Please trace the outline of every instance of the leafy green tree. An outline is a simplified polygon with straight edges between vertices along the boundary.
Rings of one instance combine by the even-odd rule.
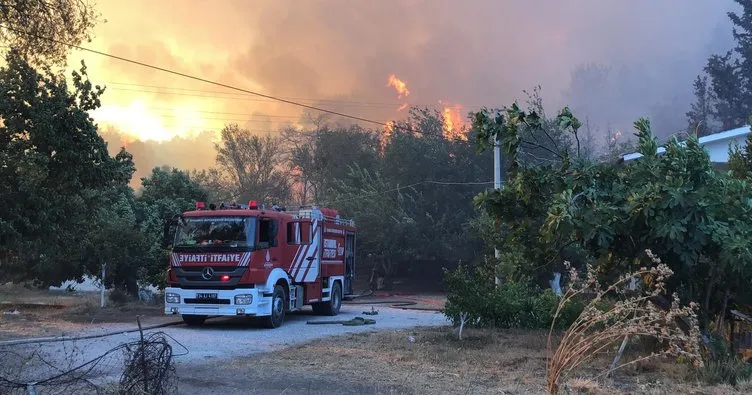
[[[111,205],[100,205],[92,214],[90,221],[93,226],[88,227],[88,233],[81,235],[86,247],[87,263],[87,272],[100,278],[101,266],[106,264],[105,283],[106,287],[114,287],[125,290],[129,295],[136,295],[138,291],[138,284],[141,268],[150,264],[153,259],[150,255],[149,246],[138,226],[134,209],[135,203],[131,189],[115,194],[114,198],[110,199]]]
[[[150,176],[141,178],[142,187],[138,196],[135,201],[138,228],[144,241],[148,259],[143,260],[138,278],[150,284],[162,286],[165,282],[165,270],[167,263],[169,248],[174,238],[173,218],[177,214],[194,209],[197,201],[207,202],[209,195],[205,188],[192,178],[188,173],[175,168],[163,167],[153,168]]]
[[[70,47],[64,43],[76,45],[91,39],[91,30],[99,20],[99,16],[94,7],[93,3],[87,0],[5,0],[0,3],[0,23],[4,24],[0,32],[0,40],[15,49],[22,56],[31,61],[38,61],[42,60],[61,65],[65,64]]]
[[[354,219],[359,230],[358,252],[378,264],[379,269],[384,276],[390,276],[398,263],[415,257],[418,230],[416,221],[410,216],[407,207],[412,201],[412,196],[406,193],[410,188],[393,187],[380,173],[372,173],[355,165],[346,179],[338,181],[338,195],[331,205],[339,209],[344,216]]]
[[[110,157],[105,144],[87,112],[98,107],[103,89],[92,85],[86,77],[86,66],[73,73],[73,92],[68,91],[68,83],[63,76],[49,71],[37,72],[23,57],[21,52],[11,49],[6,58],[6,66],[0,68],[0,89],[7,94],[0,104],[0,116],[4,120],[0,130],[0,204],[3,208],[0,225],[0,276],[16,280],[36,280],[44,285],[53,285],[69,279],[78,278],[86,272],[87,256],[80,242],[92,226],[91,215],[102,201],[106,191],[126,186],[134,170],[131,156],[123,150],[114,158]]]
[[[298,201],[302,204],[316,203],[320,204],[325,202],[327,197],[335,186],[336,180],[347,178],[351,166],[357,164],[360,168],[372,170],[377,168],[379,161],[377,147],[377,134],[372,131],[368,131],[356,126],[346,128],[319,126],[316,130],[306,133],[294,132],[295,134],[287,137],[291,143],[289,162],[290,169],[300,195]]]
[[[688,131],[693,132],[700,137],[708,135],[712,132],[711,126],[712,99],[711,92],[708,88],[708,83],[707,76],[698,76],[694,83],[694,93],[697,101],[691,105],[691,109],[686,115],[688,119]]]
[[[709,317],[722,310],[732,298],[743,295],[752,276],[749,266],[752,261],[746,246],[752,242],[748,228],[751,196],[746,181],[730,178],[714,170],[707,153],[700,145],[696,136],[692,136],[681,144],[675,139],[669,142],[663,155],[657,153],[658,145],[646,118],[635,122],[641,158],[627,165],[571,160],[567,150],[562,154],[563,160],[553,165],[526,165],[518,158],[522,143],[519,130],[541,126],[539,114],[523,111],[517,104],[499,111],[482,110],[474,115],[474,127],[483,150],[490,138],[500,136],[505,151],[512,161],[510,180],[501,191],[494,191],[478,195],[476,203],[487,209],[503,233],[502,248],[524,254],[517,269],[524,276],[544,276],[566,259],[578,265],[594,264],[605,281],[645,262],[644,249],[651,249],[677,274],[670,284],[669,292],[678,291],[684,300],[693,300],[701,303],[707,324]],[[573,133],[581,123],[566,108],[557,115],[557,124]]]
[[[735,128],[745,124],[752,108],[752,41],[749,37],[752,33],[752,0],[734,0],[741,8],[741,13],[727,12],[733,26],[733,37],[737,44],[734,49],[723,54],[718,54],[710,56],[704,69],[705,76],[699,76],[695,81],[696,102],[691,111],[687,114],[691,133],[705,117],[710,114],[707,127],[712,128],[717,124],[724,130]],[[707,86],[704,78],[708,77]]]

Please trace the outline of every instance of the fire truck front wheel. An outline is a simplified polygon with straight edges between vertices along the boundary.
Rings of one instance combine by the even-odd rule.
[[[286,297],[284,289],[281,285],[276,285],[273,292],[271,305],[271,313],[265,320],[265,325],[269,328],[276,328],[282,325],[285,317],[285,309]]]
[[[202,325],[205,321],[207,317],[208,316],[200,315],[182,315],[182,318],[186,325],[191,326],[198,326]]]

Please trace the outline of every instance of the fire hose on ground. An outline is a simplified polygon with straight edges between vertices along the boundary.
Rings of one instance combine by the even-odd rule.
[[[443,309],[436,307],[409,307],[417,305],[420,301],[410,300],[377,300],[375,301],[351,301],[343,302],[343,304],[352,305],[390,305],[387,307],[405,310],[434,311],[440,313]],[[359,316],[349,320],[335,320],[313,321],[307,321],[307,324],[313,325],[332,324],[337,324],[347,326],[353,326],[370,325],[375,324],[376,320],[360,317]],[[378,311],[374,312],[373,307],[371,312],[364,311],[363,314],[368,315],[376,315]],[[359,295],[363,297],[368,295]]]

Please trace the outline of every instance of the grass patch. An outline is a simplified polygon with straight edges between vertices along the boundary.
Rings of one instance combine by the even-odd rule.
[[[451,327],[354,334],[324,339],[288,349],[251,358],[235,358],[229,367],[233,371],[263,371],[268,377],[284,373],[308,378],[325,377],[336,380],[339,385],[364,388],[378,388],[377,393],[414,394],[437,393],[508,394],[545,394],[547,352],[546,347],[546,331],[466,329],[463,341],[458,341]],[[587,394],[623,394],[712,393],[727,394],[744,393],[752,387],[751,382],[741,382],[735,387],[727,385],[706,386],[691,377],[687,366],[678,364],[670,358],[653,360],[617,371],[609,379],[595,380],[594,375],[610,364],[614,354],[610,352],[598,357],[575,377],[566,381],[560,393]]]

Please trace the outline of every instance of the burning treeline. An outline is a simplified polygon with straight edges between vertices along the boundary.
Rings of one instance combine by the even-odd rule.
[[[463,131],[468,127],[463,117],[463,106],[460,104],[454,104],[440,100],[439,104],[442,108],[440,112],[442,124],[443,137],[447,139],[454,139],[467,140],[467,136]],[[406,82],[399,78],[394,74],[390,74],[387,78],[387,87],[393,87],[398,94],[397,98],[402,100],[411,94]],[[389,121],[385,126],[381,143],[382,149],[393,133],[395,125],[393,121]],[[397,107],[397,111],[403,111],[411,104],[406,100]]]

